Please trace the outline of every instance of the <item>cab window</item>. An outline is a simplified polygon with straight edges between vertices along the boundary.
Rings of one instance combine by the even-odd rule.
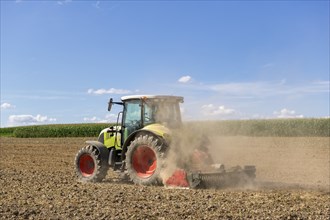
[[[123,123],[125,130],[125,139],[133,132],[141,127],[141,104],[139,100],[134,100],[125,103],[125,108],[124,123]]]

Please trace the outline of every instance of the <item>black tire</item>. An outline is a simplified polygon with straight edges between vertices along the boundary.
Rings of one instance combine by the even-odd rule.
[[[77,154],[75,158],[75,168],[78,179],[79,180],[85,182],[101,182],[105,177],[109,168],[108,161],[109,153],[107,148],[103,147],[95,148],[97,147],[89,146],[85,146],[87,147],[82,148]]]
[[[134,139],[128,148],[126,155],[126,166],[129,178],[136,184],[143,185],[157,185],[162,183],[160,173],[163,167],[164,155],[164,150],[162,146],[156,137],[149,135],[142,135],[144,136],[139,136]]]

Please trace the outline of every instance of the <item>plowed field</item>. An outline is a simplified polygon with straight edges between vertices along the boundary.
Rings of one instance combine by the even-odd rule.
[[[122,183],[113,178],[114,174],[109,173],[106,179],[101,183],[90,184],[77,182],[73,168],[74,156],[88,138],[55,138],[33,139],[1,138],[0,167],[0,219],[7,219],[329,219],[330,213],[330,195],[329,182],[330,177],[329,138],[261,138],[239,137],[211,137],[213,145],[211,151],[215,161],[230,166],[252,164],[257,166],[257,182],[255,187],[246,189],[210,189],[204,190],[170,189],[159,186],[142,187],[127,183]]]

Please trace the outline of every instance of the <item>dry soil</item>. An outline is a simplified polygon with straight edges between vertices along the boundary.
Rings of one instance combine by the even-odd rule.
[[[330,177],[329,138],[262,138],[240,137],[211,137],[212,143],[211,151],[215,161],[229,166],[253,164],[257,166],[257,181],[256,186],[245,189],[239,189],[235,188],[198,190],[184,189],[171,189],[160,186],[144,187],[118,181],[113,173],[109,173],[105,180],[101,183],[83,183],[76,181],[73,163],[75,155],[88,138],[55,138],[33,139],[1,138],[0,167],[0,219],[329,219],[330,213],[330,196],[329,181]]]

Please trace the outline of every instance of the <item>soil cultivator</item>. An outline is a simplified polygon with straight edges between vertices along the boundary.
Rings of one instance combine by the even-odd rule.
[[[178,138],[182,124],[179,104],[183,102],[183,97],[176,96],[142,95],[135,95],[121,97],[121,102],[115,102],[111,98],[108,107],[109,112],[114,104],[122,106],[123,110],[118,114],[117,125],[106,128],[101,131],[97,141],[87,141],[87,146],[81,149],[77,154],[75,158],[75,169],[79,180],[89,182],[98,182],[103,180],[110,168],[114,171],[120,172],[130,180],[136,184],[145,185],[154,185],[163,184],[167,186],[194,188],[224,187],[242,185],[253,183],[256,170],[254,166],[234,167],[227,169],[222,164],[214,164],[207,147],[208,142],[207,137],[203,136],[201,145],[185,151],[184,153],[182,149],[175,149],[179,147],[174,137]],[[171,150],[175,152],[177,160],[173,161],[168,159]],[[185,146],[196,146],[189,143],[184,143]],[[168,169],[174,165],[175,169]],[[181,158],[181,153],[186,155]]]

